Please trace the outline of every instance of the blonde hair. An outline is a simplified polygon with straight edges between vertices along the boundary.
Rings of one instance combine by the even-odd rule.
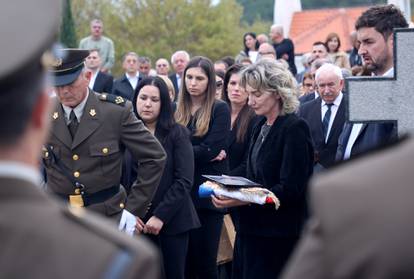
[[[240,83],[242,87],[246,88],[247,85],[252,88],[260,92],[265,91],[271,92],[273,94],[278,94],[281,99],[281,114],[294,113],[297,109],[299,105],[299,102],[297,97],[299,94],[296,80],[288,69],[282,63],[269,59],[263,59],[243,69],[240,74]]]
[[[172,100],[174,100],[176,95],[175,89],[173,84],[171,80],[166,76],[162,75],[156,75],[160,78],[165,82],[168,88],[168,91],[171,91],[173,96],[172,95]]]
[[[175,114],[176,122],[184,126],[188,126],[192,118],[191,111],[192,104],[191,97],[186,87],[185,79],[187,71],[191,68],[200,67],[206,75],[208,79],[208,83],[206,91],[206,98],[201,107],[194,116],[196,130],[194,136],[200,137],[205,135],[208,131],[211,119],[212,111],[215,100],[216,87],[214,67],[210,59],[198,55],[190,60],[183,73],[182,84],[178,98],[177,110]]]

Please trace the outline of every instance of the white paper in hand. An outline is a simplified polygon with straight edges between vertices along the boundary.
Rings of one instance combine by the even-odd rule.
[[[136,223],[136,217],[128,211],[124,209],[122,214],[118,228],[120,231],[124,231],[127,234],[132,236],[134,234]]]

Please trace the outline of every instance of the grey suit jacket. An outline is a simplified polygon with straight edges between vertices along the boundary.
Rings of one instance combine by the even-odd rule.
[[[413,169],[414,161],[414,140],[410,139],[393,148],[347,164],[334,171],[328,172],[313,181],[311,188],[311,210],[312,214],[304,234],[282,278],[286,279],[301,278],[316,278],[320,279],[329,278],[353,278],[376,279],[396,278],[400,279],[409,278],[414,278],[414,225],[412,221],[412,215],[414,211],[414,189],[413,185],[414,175]]]

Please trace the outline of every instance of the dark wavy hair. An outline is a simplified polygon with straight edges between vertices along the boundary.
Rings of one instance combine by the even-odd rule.
[[[161,103],[160,108],[160,112],[157,121],[155,134],[157,138],[160,142],[164,142],[172,127],[176,124],[173,116],[173,112],[171,100],[169,95],[168,88],[165,82],[159,77],[147,77],[140,81],[136,90],[133,100],[133,110],[135,114],[138,118],[142,120],[138,113],[136,103],[140,92],[143,87],[149,85],[157,87],[159,91],[160,95],[160,101]]]
[[[404,28],[408,27],[408,24],[400,9],[398,9],[395,5],[391,4],[389,5],[381,5],[372,7],[365,11],[357,20],[355,24],[355,29],[358,30],[365,27],[374,27],[377,32],[381,33],[385,40],[393,33],[393,28]]]
[[[254,111],[248,105],[247,99],[245,104],[239,113],[234,123],[235,123],[233,129],[236,129],[236,142],[243,143],[246,138],[246,133],[248,132],[248,128],[251,120],[255,115]],[[238,74],[244,66],[241,64],[235,64],[229,68],[226,73],[224,77],[223,88],[222,100],[226,102],[229,106],[231,111],[232,108],[230,100],[228,96],[228,92],[227,88],[231,77],[234,74]]]
[[[251,36],[252,37],[256,40],[255,49],[257,51],[259,47],[260,44],[259,43],[257,39],[256,38],[256,34],[253,32],[248,32],[243,35],[243,39],[244,51],[246,55],[248,55],[249,50],[247,46],[246,45],[245,40],[247,36]]]

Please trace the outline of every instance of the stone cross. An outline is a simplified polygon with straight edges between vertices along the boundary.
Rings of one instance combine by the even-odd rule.
[[[353,77],[346,80],[346,85],[349,93],[348,104],[347,108],[348,112],[349,121],[354,122],[374,122],[397,121],[399,135],[409,132],[414,132],[414,29],[402,28],[397,28],[394,33],[394,77]]]

